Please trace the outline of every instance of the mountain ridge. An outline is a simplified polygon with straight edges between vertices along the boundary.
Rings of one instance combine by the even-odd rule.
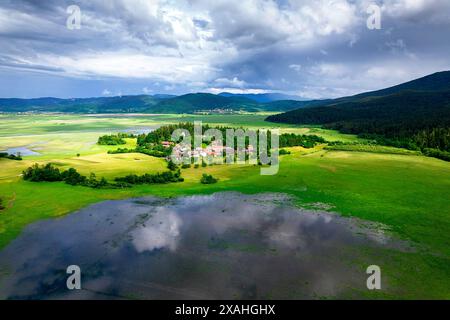
[[[267,121],[278,123],[321,125],[326,128],[338,130],[344,133],[357,134],[363,137],[378,140],[383,140],[391,145],[416,149],[432,148],[446,151],[450,151],[450,71],[436,73],[395,86],[376,91],[365,93],[350,97],[345,97],[320,103],[316,105],[297,109],[267,117]]]
[[[178,96],[160,94],[150,95],[129,95],[110,97],[74,98],[63,99],[59,98],[47,97],[27,99],[15,98],[0,98],[0,112],[56,112],[79,113],[119,113],[132,112],[155,113],[192,113],[205,110],[225,109],[229,109],[233,111],[245,111],[249,112],[266,111],[285,111],[290,110],[296,106],[295,102],[291,103],[286,103],[279,106],[277,104],[271,105],[274,101],[266,103],[261,103],[247,97],[234,95],[230,96],[216,95],[209,93],[190,93]]]

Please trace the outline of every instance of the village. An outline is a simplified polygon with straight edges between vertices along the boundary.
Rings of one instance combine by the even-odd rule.
[[[172,161],[176,163],[184,163],[188,162],[199,163],[202,159],[209,163],[217,162],[217,160],[222,161],[224,156],[232,156],[234,162],[234,156],[238,154],[250,155],[252,154],[256,156],[256,149],[251,145],[242,148],[242,147],[235,149],[228,146],[223,146],[221,142],[215,141],[211,142],[211,144],[204,147],[191,148],[191,144],[183,143],[175,144],[174,142],[166,141],[162,141],[161,144],[166,149],[172,148],[172,154],[166,158],[168,161]]]

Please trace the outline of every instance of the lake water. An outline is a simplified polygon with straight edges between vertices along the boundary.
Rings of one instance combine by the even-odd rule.
[[[31,150],[26,147],[13,147],[15,148],[10,148],[2,152],[5,152],[11,154],[17,155],[19,154],[22,156],[26,156],[39,155],[39,153]]]
[[[294,299],[344,296],[350,290],[367,290],[365,268],[377,260],[365,261],[362,252],[367,247],[397,247],[401,245],[376,228],[355,219],[344,218],[324,212],[303,210],[293,206],[287,196],[276,194],[244,195],[237,193],[219,193],[212,195],[164,199],[149,197],[99,203],[62,218],[38,222],[27,227],[21,236],[0,252],[0,298],[25,299],[67,298],[71,299],[120,298],[149,299]],[[82,290],[70,291],[66,288],[66,267],[73,264],[80,266],[82,273]]]
[[[140,135],[143,134],[148,134],[153,131],[159,128],[159,126],[154,126],[150,127],[146,126],[148,127],[136,127],[123,130],[116,130],[119,132],[123,132]]]

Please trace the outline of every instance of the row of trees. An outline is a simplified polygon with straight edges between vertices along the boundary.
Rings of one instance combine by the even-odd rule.
[[[194,132],[194,124],[189,122],[163,126],[156,130],[151,132],[146,135],[145,134],[138,136],[137,145],[141,147],[154,149],[157,146],[163,141],[171,141],[172,135],[173,132],[178,129],[183,129],[188,131],[193,138]],[[327,142],[323,138],[315,135],[300,135],[287,133],[279,135],[280,147],[284,147],[301,146],[307,148],[311,148],[318,144]],[[203,133],[209,129],[218,129],[222,134],[223,140],[223,144],[227,145],[227,138],[226,131],[234,128],[222,126],[217,126],[213,127],[208,125],[202,125],[202,131]],[[270,145],[271,132],[269,129],[268,134],[268,141]],[[248,147],[250,138],[246,137],[245,145]],[[234,144],[237,148],[237,137]],[[259,134],[259,129],[254,133]],[[243,130],[243,128],[237,128]]]
[[[445,89],[441,91],[404,91],[384,96],[367,98],[351,101],[337,101],[331,104],[310,108],[303,108],[282,114],[269,116],[268,121],[297,124],[305,124],[322,125],[326,128],[338,130],[343,133],[356,134],[363,138],[372,139],[379,144],[421,151],[425,154],[434,154],[442,158],[447,158],[446,152],[450,152],[450,90]],[[432,153],[429,149],[433,149]]]
[[[183,129],[187,130],[192,137],[194,134],[194,123],[188,122],[183,123],[173,124],[163,126],[147,134],[143,134],[138,136],[137,141],[137,145],[143,147],[150,147],[151,145],[155,145],[159,144],[163,141],[171,141],[172,134],[175,130],[179,129]],[[207,125],[203,125],[202,128],[204,130],[208,130],[210,127]]]
[[[404,148],[410,150],[421,151],[424,155],[437,158],[446,161],[450,161],[450,128],[433,128],[431,129],[425,129],[410,137],[404,136],[392,137],[388,137],[376,134],[360,134],[359,137],[369,140],[380,145],[391,146],[399,148]],[[428,147],[433,146],[435,147]]]
[[[119,148],[115,150],[110,150],[109,149],[108,154],[113,154],[134,153],[140,153],[155,157],[163,158],[168,157],[171,153],[172,148],[165,148],[161,146],[156,146],[153,148],[148,148],[137,146],[139,147],[128,149],[130,148]]]
[[[13,160],[18,160],[18,161],[22,160],[22,158],[20,154],[20,153],[16,155],[12,154],[9,154],[4,152],[0,152],[0,158],[5,158]]]
[[[173,182],[181,182],[185,180],[181,177],[180,169],[154,174],[145,174],[141,176],[131,175],[115,178],[115,183],[110,183],[103,177],[99,180],[97,179],[95,174],[91,173],[89,177],[84,176],[77,172],[77,170],[73,168],[63,171],[60,170],[50,163],[41,166],[35,164],[23,171],[23,179],[32,182],[64,182],[71,185],[79,185],[94,188],[124,188],[129,187],[134,184],[163,184]]]
[[[425,148],[422,151],[423,154],[427,156],[437,158],[445,161],[449,161],[450,163],[450,152],[442,151],[437,149]]]
[[[146,184],[163,184],[181,182],[185,181],[181,176],[181,174],[179,170],[175,171],[168,171],[160,173],[152,174],[146,174],[138,176],[134,174],[123,177],[115,178],[115,180],[117,183],[133,185]]]
[[[100,145],[122,145],[126,144],[125,138],[132,138],[136,137],[132,134],[122,133],[117,133],[119,134],[111,135],[105,135],[98,138],[98,142],[96,142]]]
[[[69,170],[61,171],[50,163],[40,166],[37,163],[23,171],[23,179],[28,181],[35,182],[56,182],[61,181],[71,185],[80,185],[95,188],[115,187],[108,182],[103,176],[100,180],[97,180],[96,175],[92,172],[89,177],[81,175],[77,170],[73,168],[67,169]]]
[[[450,127],[445,128],[442,127],[438,128],[434,128],[421,130],[413,136],[412,141],[421,149],[432,148],[450,152]]]
[[[327,142],[324,138],[314,135],[299,135],[291,133],[291,134],[285,133],[287,134],[284,134],[280,135],[279,146],[282,147],[289,147],[300,146],[306,148],[312,148],[318,144],[325,143]]]

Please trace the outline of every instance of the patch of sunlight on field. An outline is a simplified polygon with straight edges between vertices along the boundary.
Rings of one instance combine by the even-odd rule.
[[[47,163],[51,163],[62,170],[72,167],[82,174],[87,176],[91,173],[95,173],[99,177],[104,177],[108,179],[112,179],[116,177],[131,174],[139,174],[162,172],[167,170],[167,165],[165,160],[141,154],[112,154],[103,153],[91,155],[69,158],[63,158],[32,160],[15,161],[6,159],[0,159],[0,183],[11,182],[19,179],[21,172],[35,163],[42,165]]]
[[[289,128],[280,128],[280,134],[287,133],[292,133],[302,135],[316,135],[321,137],[330,142],[336,141],[349,142],[362,142],[367,141],[359,138],[355,135],[339,133],[338,131],[319,128],[317,127],[291,127]]]
[[[7,115],[0,115],[0,136],[10,136],[55,133],[86,132],[90,131],[107,133],[121,131],[126,131],[135,128],[145,128],[149,127],[154,128],[159,125],[153,121],[151,116],[135,117],[124,115],[120,117],[104,116],[94,117],[90,117],[82,115],[51,115],[47,114],[31,115],[23,115],[9,114]]]
[[[19,177],[22,171],[35,163],[42,165],[50,162],[62,170],[72,167],[79,171],[82,175],[89,175],[91,172],[96,174],[99,177],[104,177],[108,179],[129,174],[140,174],[161,172],[167,170],[167,164],[164,159],[152,157],[142,154],[135,153],[127,154],[115,154],[100,153],[85,156],[66,158],[62,157],[54,158],[25,159],[22,161],[16,161],[5,159],[0,159],[0,183],[13,181]]]
[[[210,174],[217,178],[222,182],[232,179],[234,177],[238,177],[251,167],[253,165],[225,164],[221,164],[219,165],[215,165],[204,167],[200,165],[197,169],[192,164],[191,168],[183,169],[181,170],[182,176],[186,182],[192,182],[199,183],[203,173]]]
[[[441,160],[426,157],[417,155],[375,153],[369,152],[347,151],[343,151],[325,150],[323,157],[332,161],[337,160],[345,159],[348,161],[366,161],[367,163],[371,163],[374,161],[391,161],[391,166],[403,168],[407,165],[411,170],[414,165],[434,164],[432,166],[442,167],[442,169],[448,169],[448,163]]]
[[[89,175],[91,172],[96,174],[99,177],[104,177],[108,179],[112,179],[115,177],[131,174],[137,174],[154,173],[168,170],[166,160],[137,153],[123,154],[112,154],[102,153],[92,155],[76,157],[67,159],[51,161],[54,165],[62,169],[67,169],[71,166],[84,175]]]
[[[31,165],[32,165],[33,162],[26,160],[21,161],[17,161],[6,159],[0,159],[0,183],[9,183],[19,179],[21,172]]]
[[[26,157],[32,159],[39,159],[43,157],[66,156],[70,155],[99,153],[117,149],[118,147],[125,148],[134,148],[136,145],[136,139],[125,139],[127,143],[126,145],[114,146],[101,146],[96,144],[98,137],[106,133],[96,132],[74,132],[70,133],[58,133],[21,136],[9,137],[0,137],[0,150],[16,147],[25,147],[40,154],[40,156]]]

